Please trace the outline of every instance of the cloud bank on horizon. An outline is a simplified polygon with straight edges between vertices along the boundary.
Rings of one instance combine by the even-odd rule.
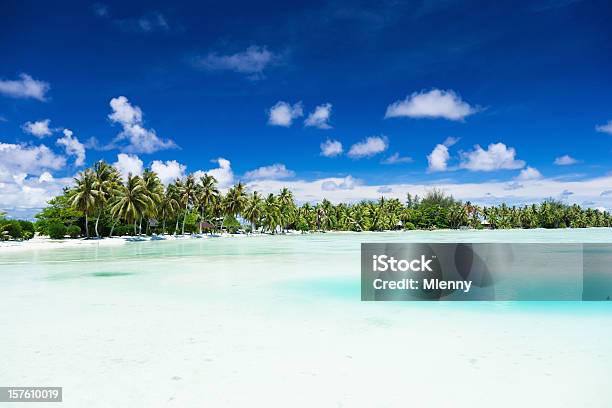
[[[103,159],[117,167],[124,178],[152,168],[166,185],[191,173],[215,175],[222,190],[239,181],[265,193],[289,186],[299,202],[373,200],[383,195],[403,199],[406,193],[421,194],[436,185],[459,198],[479,203],[529,203],[550,197],[587,206],[612,208],[609,154],[612,149],[612,113],[608,98],[612,87],[605,80],[610,67],[587,55],[586,50],[602,52],[601,38],[609,38],[612,29],[597,22],[612,11],[573,1],[553,12],[513,8],[510,20],[492,28],[485,13],[457,4],[440,4],[423,14],[394,3],[392,19],[379,5],[308,6],[308,13],[279,9],[277,15],[262,16],[248,7],[242,11],[261,23],[250,26],[228,9],[218,23],[228,31],[213,33],[217,26],[195,3],[189,8],[151,9],[143,2],[128,10],[113,2],[95,2],[74,14],[89,24],[77,33],[59,27],[66,10],[42,6],[50,18],[39,26],[24,18],[12,33],[28,30],[37,43],[16,36],[11,48],[23,50],[0,66],[0,211],[31,216],[86,166]],[[433,21],[449,28],[421,45],[398,41],[430,32]],[[349,29],[360,48],[351,47],[336,38],[338,28]],[[580,110],[560,102],[556,91],[562,78],[566,97],[581,103]],[[540,34],[542,19],[548,19],[550,32],[559,40],[553,44]],[[567,19],[579,9],[587,23],[567,26]],[[469,27],[440,10],[483,22]],[[547,51],[536,55],[524,45],[526,38]],[[74,44],[80,55],[72,55],[56,44]],[[108,50],[100,39],[101,32],[117,46]],[[494,38],[503,39],[508,55],[500,53]],[[193,24],[193,15],[202,16],[210,24]],[[525,72],[512,64],[516,57],[526,64]],[[559,67],[558,58],[581,62]],[[314,23],[317,36],[303,31]],[[76,62],[77,56],[89,62],[89,67]],[[87,49],[78,46],[79,41],[92,45]],[[54,65],[44,64],[53,54]]]

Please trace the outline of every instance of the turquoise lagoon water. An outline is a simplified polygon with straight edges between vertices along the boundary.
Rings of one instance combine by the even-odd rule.
[[[298,406],[499,406],[612,407],[609,379],[612,374],[612,302],[360,302],[360,242],[612,242],[612,229],[483,231],[453,231],[385,233],[349,233],[193,239],[12,251],[0,250],[0,362],[0,385],[64,386],[64,402],[57,406],[86,407],[294,405]]]

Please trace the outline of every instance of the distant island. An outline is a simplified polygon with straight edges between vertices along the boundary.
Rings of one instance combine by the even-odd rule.
[[[102,160],[92,167],[80,172],[73,187],[64,188],[63,194],[50,200],[47,207],[35,216],[36,222],[8,219],[0,211],[0,240],[19,239],[30,239],[37,233],[57,239],[64,238],[153,235],[217,232],[255,232],[275,234],[292,230],[304,232],[327,231],[391,231],[395,230],[475,228],[510,229],[611,227],[612,219],[610,213],[548,199],[541,203],[518,207],[505,205],[483,207],[458,200],[437,189],[432,189],[423,197],[407,195],[405,203],[398,199],[381,197],[378,201],[333,204],[325,199],[315,205],[307,203],[297,206],[290,190],[285,187],[276,194],[263,195],[256,191],[248,193],[244,184],[238,182],[224,194],[219,190],[215,177],[205,174],[199,178],[192,174],[164,186],[155,172],[147,168],[141,176],[131,174],[124,180],[117,169]]]

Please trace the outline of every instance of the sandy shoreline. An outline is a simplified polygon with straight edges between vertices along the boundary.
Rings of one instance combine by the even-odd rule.
[[[158,241],[166,241],[198,239],[227,238],[238,238],[268,236],[270,234],[264,234],[260,233],[254,234],[235,234],[224,233],[215,235],[201,234],[170,235],[160,236],[147,236],[137,237],[131,236],[119,237],[89,238],[91,239],[79,238],[51,239],[47,237],[42,237],[38,236],[26,241],[0,241],[0,252],[19,251],[42,249],[51,249],[90,246],[113,246],[122,245],[131,242]],[[300,232],[290,231],[284,235],[291,235],[300,234]]]

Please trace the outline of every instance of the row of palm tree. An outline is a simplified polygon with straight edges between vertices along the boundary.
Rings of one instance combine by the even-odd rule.
[[[86,237],[90,237],[89,224],[91,219],[95,219],[94,228],[96,237],[100,236],[100,219],[110,220],[110,236],[117,225],[130,225],[135,235],[143,233],[143,222],[147,233],[152,229],[163,233],[170,232],[179,233],[184,234],[187,225],[193,230],[194,224],[199,232],[221,228],[220,220],[243,220],[251,231],[275,233],[292,229],[306,231],[346,230],[355,231],[375,231],[405,229],[459,228],[464,227],[482,228],[484,224],[493,228],[547,228],[611,226],[610,213],[589,209],[584,209],[577,205],[569,206],[554,200],[522,207],[510,207],[506,205],[483,207],[461,202],[435,188],[422,198],[408,194],[405,203],[396,198],[388,199],[383,197],[376,201],[364,201],[352,204],[341,203],[336,205],[325,199],[315,205],[308,203],[297,206],[291,190],[284,188],[277,194],[261,195],[258,191],[248,192],[244,183],[238,183],[222,194],[214,177],[208,174],[198,177],[192,174],[164,186],[155,172],[146,169],[141,176],[129,174],[125,180],[113,166],[101,161],[92,168],[84,170],[75,179],[75,186],[65,191],[70,206],[83,213]]]

